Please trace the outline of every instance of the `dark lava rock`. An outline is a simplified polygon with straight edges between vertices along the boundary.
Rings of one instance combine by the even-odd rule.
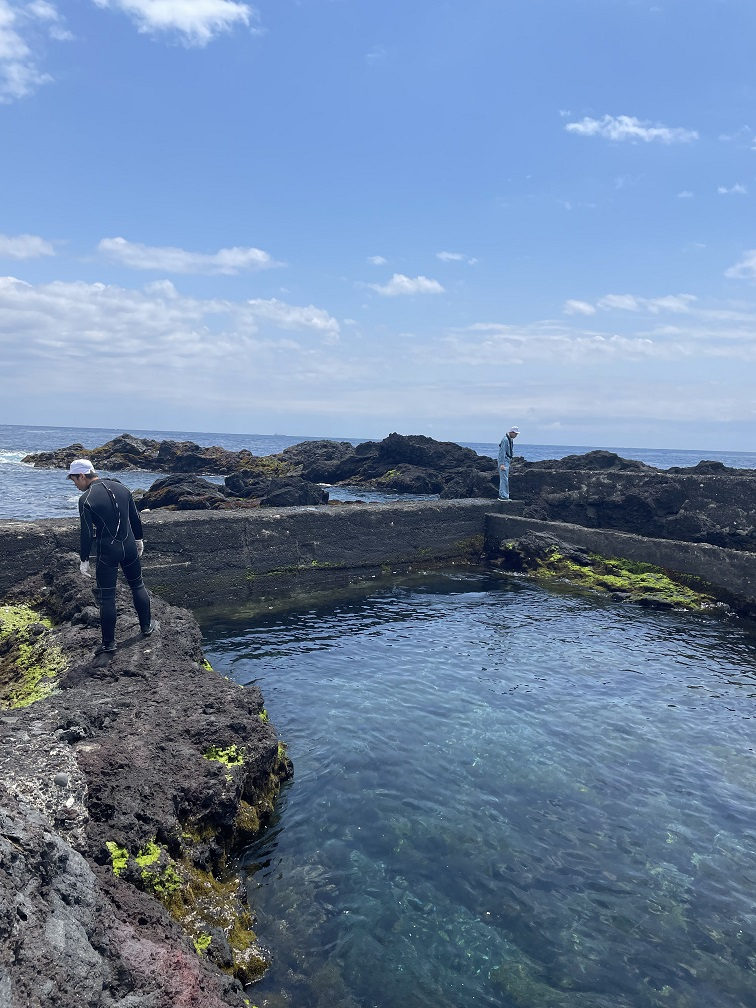
[[[495,460],[451,442],[440,442],[422,435],[403,435],[393,433],[379,442],[364,442],[355,447],[343,442],[315,442],[294,446],[273,457],[288,465],[296,462],[304,478],[323,483],[369,488],[390,492],[421,495],[442,494],[447,497],[460,496],[496,496],[489,486],[489,478],[496,475],[497,464]]]
[[[136,438],[128,434],[123,434],[100,447],[93,450],[88,457],[98,470],[113,471],[121,471],[139,469],[154,470],[158,452],[159,443],[153,440]]]
[[[268,812],[280,781],[292,772],[269,721],[260,717],[264,703],[257,687],[241,688],[211,670],[203,660],[200,629],[190,613],[153,598],[153,613],[161,628],[147,640],[141,636],[128,589],[118,586],[117,652],[107,665],[91,659],[99,631],[70,621],[92,604],[90,582],[78,575],[78,556],[62,552],[45,573],[16,588],[3,602],[13,605],[44,598],[43,614],[54,622],[41,638],[58,657],[57,690],[27,707],[0,711],[0,1002],[4,1008],[119,1008],[242,1008],[247,1002],[238,976],[246,980],[264,968],[267,956],[250,931],[253,922],[238,880],[228,876],[235,851],[247,845]],[[204,936],[218,947],[200,956],[193,944]]]
[[[595,450],[579,455],[570,455],[554,460],[544,460],[537,462],[527,462],[523,459],[518,460],[520,464],[529,469],[533,468],[539,471],[597,471],[610,470],[626,472],[642,472],[647,473],[660,471],[640,461],[625,459],[615,453],[604,450]]]
[[[174,510],[213,510],[228,506],[224,487],[197,476],[177,474],[166,477],[153,483],[147,492],[138,498],[137,503],[140,510],[163,508]]]
[[[68,468],[72,460],[76,458],[90,458],[92,452],[79,443],[74,444],[47,452],[34,453],[23,457],[22,462],[38,468],[52,469],[57,468]]]
[[[295,476],[287,477],[263,476],[252,473],[236,473],[226,477],[225,484],[228,493],[236,498],[247,499],[258,499],[261,507],[283,507],[327,504],[329,497],[327,492],[316,484]]]
[[[513,497],[526,503],[525,517],[564,522],[590,527],[613,529],[654,538],[680,540],[756,552],[756,471],[720,469],[718,463],[700,463],[697,467],[660,470],[606,453],[592,452],[582,458],[578,456],[521,465],[513,472],[511,480]]]
[[[430,495],[440,493],[444,486],[443,476],[433,470],[405,463],[400,463],[372,481],[376,489],[392,492],[422,495]]]
[[[334,465],[351,457],[356,450],[351,443],[325,440],[303,442],[287,448],[273,458],[279,460],[290,475],[300,475],[308,481],[317,483],[334,482],[330,477]]]
[[[387,460],[393,465],[404,463],[437,471],[457,470],[463,468],[471,468],[489,471],[496,468],[496,461],[489,457],[480,456],[471,449],[449,442],[440,442],[422,435],[403,436],[393,432],[378,444],[378,458]]]
[[[138,438],[128,434],[123,434],[99,447],[88,449],[78,443],[50,452],[37,453],[26,456],[23,461],[40,468],[67,468],[74,458],[84,457],[91,460],[98,471],[146,470],[185,473],[226,474],[239,469],[254,468],[261,460],[247,451],[232,452],[217,446],[204,447],[192,442],[158,441]]]
[[[720,475],[737,473],[742,475],[746,475],[751,471],[755,477],[756,472],[749,470],[740,470],[732,469],[726,466],[722,462],[714,460],[702,460],[694,466],[690,467],[671,467],[666,471],[670,473],[689,474],[700,474],[704,475],[721,474]]]
[[[24,461],[44,468],[67,467],[74,457],[90,457],[97,468],[105,472],[135,469],[192,474],[220,474],[240,479],[227,485],[231,494],[241,499],[259,500],[261,506],[290,506],[326,503],[321,492],[293,483],[269,485],[263,494],[263,479],[299,477],[308,484],[338,484],[420,495],[443,494],[447,499],[456,496],[493,497],[488,478],[496,475],[497,461],[451,442],[440,442],[426,436],[391,434],[380,442],[364,442],[355,447],[351,443],[326,440],[304,441],[272,456],[258,457],[247,451],[231,452],[218,446],[204,447],[192,442],[152,441],[124,434],[95,450],[76,445],[50,452],[27,456]],[[219,491],[197,484],[158,481],[140,507],[171,507],[175,509],[214,509],[232,506],[222,500]],[[258,480],[255,491],[239,489],[245,479],[250,487]]]
[[[502,544],[499,554],[494,560],[494,565],[506,570],[517,572],[528,572],[536,570],[547,561],[556,552],[566,559],[581,566],[590,566],[590,561],[587,551],[566,545],[551,533],[529,532],[510,542]]]
[[[462,469],[449,474],[440,495],[441,499],[482,498],[494,499],[498,497],[498,487],[499,483],[497,471],[490,473],[476,469]]]
[[[253,466],[259,460],[248,451],[232,452],[217,446],[204,447],[192,442],[177,442],[167,440],[160,442],[154,467],[159,470],[174,473],[228,474],[240,468]]]
[[[110,471],[120,471],[140,469],[154,469],[160,443],[154,440],[138,438],[125,433],[113,439],[100,447],[89,449],[78,443],[49,452],[36,453],[26,456],[23,461],[38,468],[67,468],[74,458],[86,458],[91,460],[97,470]]]

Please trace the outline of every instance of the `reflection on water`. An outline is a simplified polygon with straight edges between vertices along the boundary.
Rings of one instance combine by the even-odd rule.
[[[756,835],[756,763],[753,746],[756,641],[747,625],[697,615],[649,612],[575,594],[553,595],[528,583],[469,575],[385,590],[359,602],[299,612],[252,625],[229,622],[206,627],[212,665],[243,683],[260,683],[270,715],[295,761],[295,777],[278,802],[277,820],[246,856],[259,934],[274,952],[275,964],[250,996],[255,1005],[297,1008],[511,1008],[736,1008],[756,1005]]]

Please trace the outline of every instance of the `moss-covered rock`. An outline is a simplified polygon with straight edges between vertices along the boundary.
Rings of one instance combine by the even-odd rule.
[[[564,581],[592,591],[604,592],[649,608],[678,608],[696,610],[710,608],[718,604],[712,587],[699,579],[669,571],[652,565],[620,558],[608,558],[579,549],[565,546],[549,536],[530,533],[521,539],[503,544],[494,565],[501,569],[527,573],[539,579]]]
[[[0,605],[0,709],[26,707],[48,695],[55,689],[57,679],[67,670],[67,663],[60,649],[52,638],[52,624],[49,618],[43,616],[30,605],[22,604]]]

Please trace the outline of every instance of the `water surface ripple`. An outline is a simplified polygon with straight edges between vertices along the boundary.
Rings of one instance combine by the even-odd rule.
[[[251,898],[276,964],[252,992],[255,1005],[295,1008],[647,1008],[747,1008],[756,1004],[756,836],[756,763],[753,746],[756,640],[748,624],[681,613],[654,613],[577,594],[553,594],[525,582],[470,574],[386,589],[364,599],[254,621],[237,619],[205,626],[210,660],[225,675],[262,685],[270,717],[288,744],[297,775],[279,801],[276,822],[246,854]]]

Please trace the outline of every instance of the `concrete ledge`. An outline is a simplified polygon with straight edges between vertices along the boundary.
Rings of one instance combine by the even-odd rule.
[[[245,602],[275,594],[298,594],[342,585],[380,573],[382,569],[427,565],[482,556],[485,515],[493,510],[511,513],[523,505],[480,499],[435,501],[228,511],[159,511],[143,513],[145,548],[143,567],[147,586],[172,602],[190,607]],[[52,519],[33,522],[0,522],[0,554],[5,559],[0,574],[0,594],[30,575],[40,571],[55,551],[78,551],[78,519]]]
[[[489,555],[500,548],[501,544],[530,532],[546,533],[554,536],[567,545],[583,548],[606,557],[614,557],[652,564],[665,569],[703,579],[715,587],[720,598],[733,606],[739,613],[756,615],[756,554],[736,551],[705,544],[697,544],[672,540],[653,539],[626,533],[584,527],[576,525],[530,519],[515,515],[489,514],[486,519],[486,551]]]

